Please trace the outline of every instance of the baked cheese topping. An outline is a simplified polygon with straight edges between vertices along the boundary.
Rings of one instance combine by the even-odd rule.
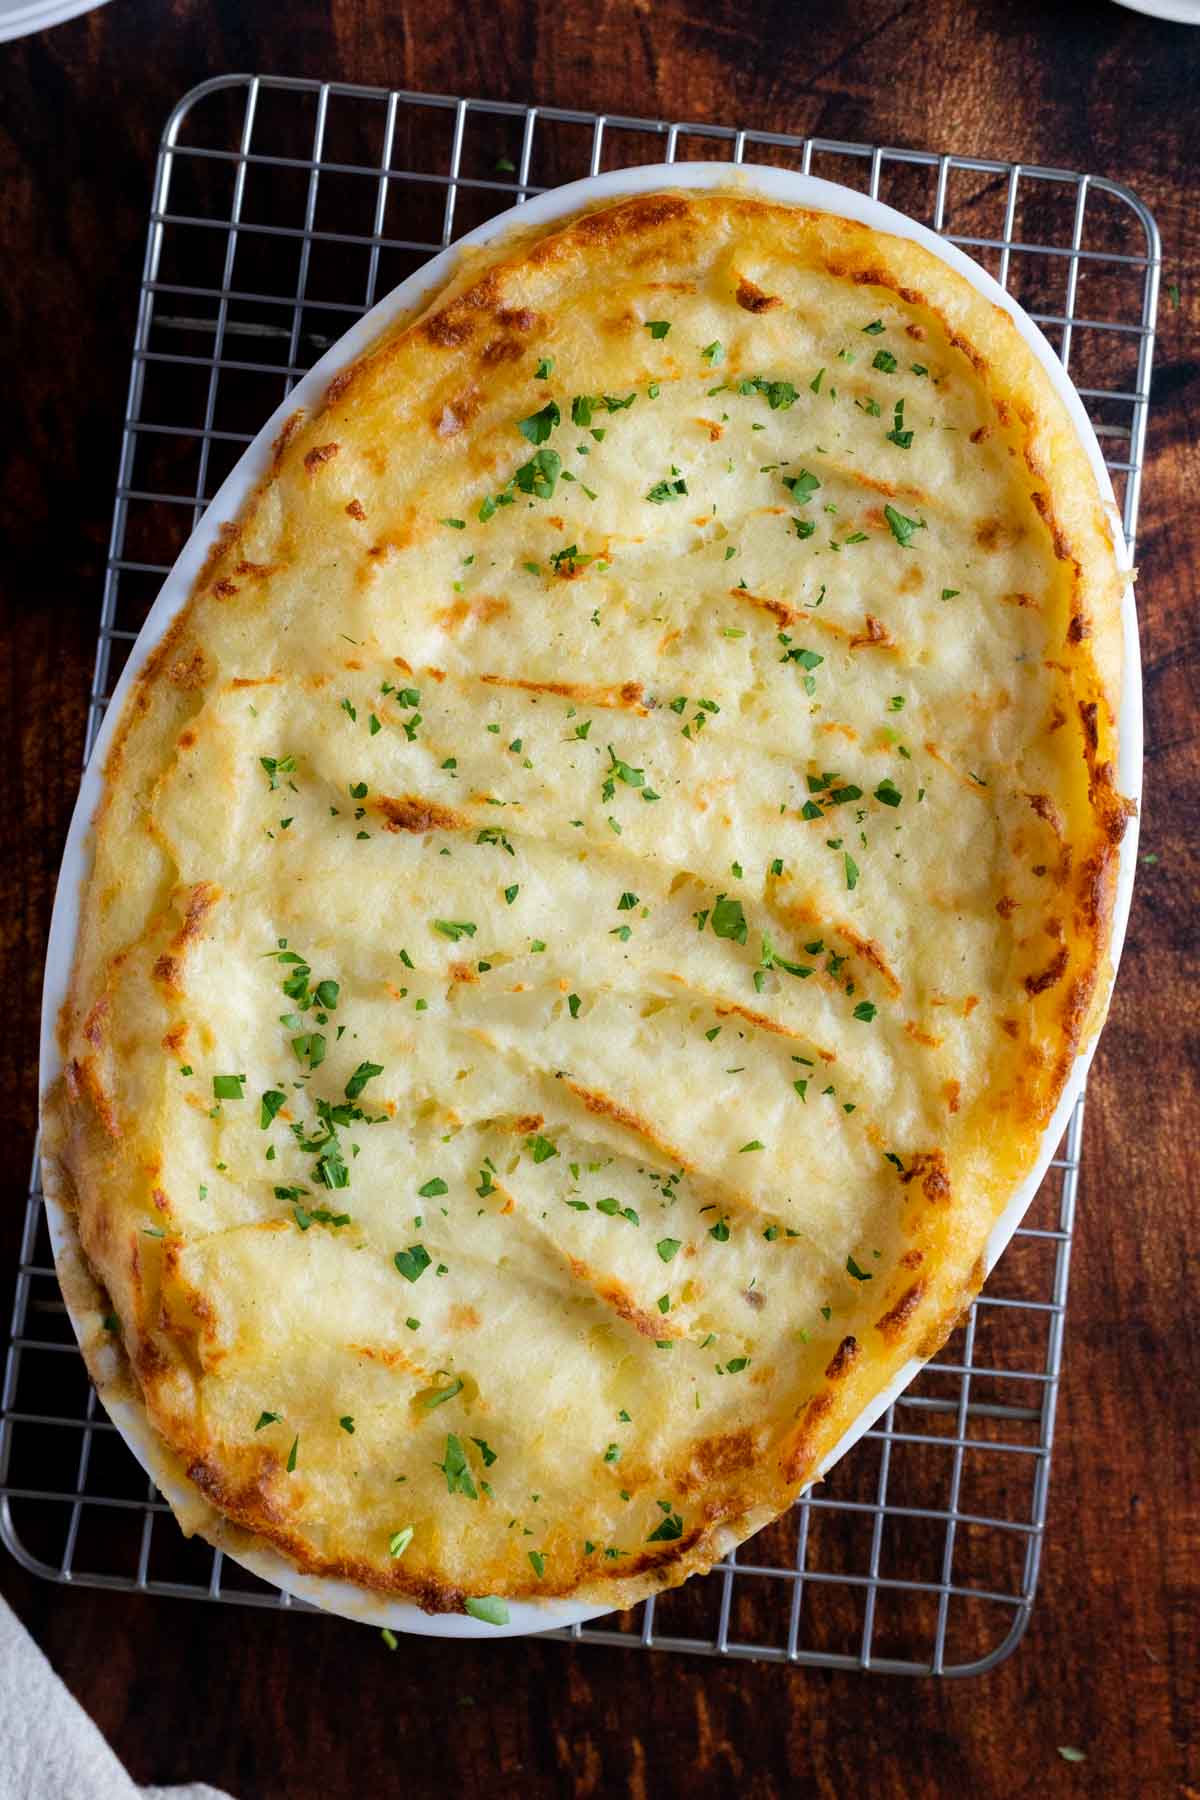
[[[557,1594],[624,1602],[702,1567],[785,1505],[858,1412],[910,1355],[935,1349],[978,1284],[987,1231],[1028,1167],[1080,1043],[1101,1009],[1116,846],[1126,809],[1112,790],[1119,580],[1095,483],[1061,406],[1010,322],[924,250],[853,224],[727,193],[634,199],[494,250],[333,384],[323,409],[284,434],[270,479],[224,543],[130,701],[110,770],[65,1036],[69,1072],[50,1104],[51,1145],[93,1275],[92,1365],[140,1399],[207,1532],[240,1527],[299,1563],[444,1609]]]

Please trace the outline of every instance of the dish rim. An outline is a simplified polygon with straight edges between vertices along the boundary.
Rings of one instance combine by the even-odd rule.
[[[219,488],[163,582],[113,691],[83,775],[64,846],[48,937],[42,1001],[39,1066],[39,1106],[62,1071],[56,1025],[69,985],[90,858],[91,823],[103,793],[102,770],[122,711],[139,672],[190,595],[224,521],[236,518],[269,471],[273,445],[286,420],[299,409],[314,410],[334,373],[360,356],[387,327],[446,284],[464,250],[493,245],[508,232],[552,223],[596,204],[650,191],[729,190],[851,219],[922,245],[1012,318],[1067,410],[1093,471],[1113,532],[1118,567],[1130,573],[1132,565],[1109,474],[1093,426],[1067,372],[1041,330],[987,271],[930,228],[872,197],[828,180],[766,165],[693,162],[651,164],[590,176],[525,200],[464,235],[412,273],[350,328],[284,397]],[[348,1582],[302,1573],[273,1549],[220,1544],[223,1554],[294,1597],[340,1616],[416,1635],[481,1639],[531,1634],[586,1622],[610,1613],[613,1608],[563,1600],[508,1603],[509,1622],[499,1628],[460,1614],[425,1615],[413,1602],[376,1597]],[[1121,599],[1122,677],[1118,729],[1117,789],[1139,804],[1120,847],[1105,1001],[1107,1011],[1123,945],[1135,875],[1142,778],[1142,689],[1136,614],[1131,579]],[[992,1228],[983,1257],[989,1275],[1036,1195],[1082,1091],[1101,1032],[1097,1030],[1077,1059],[1043,1137],[1037,1161]],[[137,1403],[97,1393],[127,1446],[173,1505],[188,1489],[165,1463],[156,1435]],[[823,1461],[813,1480],[818,1481],[873,1426],[930,1359],[912,1358],[868,1405]],[[70,1214],[55,1193],[43,1195],[56,1265],[79,1244]],[[72,1328],[81,1343],[81,1327],[68,1304]]]

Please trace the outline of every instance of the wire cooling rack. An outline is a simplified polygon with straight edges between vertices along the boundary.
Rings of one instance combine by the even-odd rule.
[[[211,496],[264,419],[323,350],[386,291],[462,232],[526,197],[579,176],[647,162],[722,158],[797,168],[865,190],[928,223],[989,268],[1039,321],[1071,372],[1102,439],[1132,548],[1145,438],[1159,271],[1159,239],[1153,216],[1130,190],[1102,178],[1046,168],[765,133],[263,77],[233,76],[206,82],[181,100],[164,130],[154,187],[87,735],[89,753],[119,672],[159,585]],[[1015,1648],[1031,1615],[1043,1542],[1083,1122],[1082,1099],[1041,1191],[992,1280],[936,1360],[816,1490],[707,1576],[624,1614],[555,1635],[578,1641],[911,1674],[984,1672]],[[188,1541],[98,1405],[58,1293],[35,1165],[25,1220],[0,1412],[0,1536],[24,1567],[54,1581],[278,1608],[298,1605],[198,1540]]]

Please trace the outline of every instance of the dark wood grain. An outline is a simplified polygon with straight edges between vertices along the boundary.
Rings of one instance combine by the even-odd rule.
[[[7,1147],[0,1271],[12,1267],[34,1120],[40,967],[58,857],[75,794],[150,181],[160,124],[178,95],[209,74],[240,68],[702,119],[1086,168],[1129,182],[1156,213],[1180,308],[1164,303],[1143,505],[1139,606],[1146,673],[1147,771],[1142,872],[1113,1013],[1091,1083],[1083,1195],[1042,1591],[1025,1644],[993,1674],[963,1683],[906,1683],[519,1642],[484,1647],[408,1641],[389,1657],[374,1634],[329,1619],[271,1616],[48,1586],[1,1562],[0,1585],[140,1780],[210,1779],[246,1799],[492,1790],[526,1796],[709,1793],[913,1796],[1194,1795],[1196,1529],[1194,1263],[1198,1183],[1196,586],[1200,571],[1200,208],[1200,35],[1100,3],[1033,7],[1002,0],[869,0],[843,8],[801,0],[606,0],[576,8],[418,0],[115,0],[101,11],[0,51],[0,310],[8,356],[0,497],[0,808],[0,943],[8,1026],[0,1036],[0,1117]],[[1063,1763],[1057,1745],[1081,1745],[1086,1763]]]

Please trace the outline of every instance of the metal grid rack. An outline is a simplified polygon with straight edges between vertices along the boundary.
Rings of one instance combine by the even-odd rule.
[[[166,125],[155,180],[87,734],[89,753],[120,669],[160,583],[208,501],[259,425],[322,351],[385,291],[458,234],[528,196],[581,175],[653,161],[720,159],[785,165],[862,188],[925,221],[991,269],[1042,325],[1071,372],[1105,445],[1131,548],[1138,509],[1160,268],[1155,220],[1132,192],[1103,178],[1044,168],[768,133],[263,77],[226,76],[185,95]],[[1045,1522],[1083,1120],[1082,1100],[1039,1196],[986,1290],[939,1356],[821,1486],[710,1574],[625,1614],[555,1635],[578,1641],[901,1673],[973,1674],[995,1666],[1020,1640],[1034,1601]],[[0,1402],[0,1536],[24,1567],[54,1581],[271,1607],[300,1606],[199,1541],[184,1541],[166,1507],[98,1406],[57,1291],[35,1165],[20,1251],[12,1331]]]

